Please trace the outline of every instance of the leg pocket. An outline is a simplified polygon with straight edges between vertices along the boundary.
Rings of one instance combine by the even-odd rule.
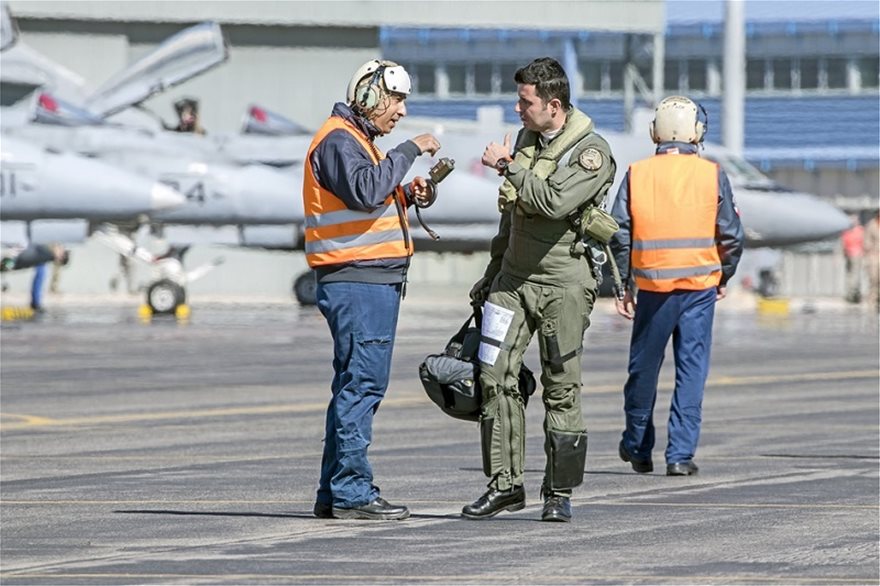
[[[574,488],[582,484],[585,466],[585,458],[587,450],[587,431],[577,432],[565,432],[550,429],[547,434],[550,446],[549,463],[549,489],[554,490],[565,490]]]
[[[377,394],[383,397],[388,384],[393,347],[393,337],[389,335],[367,335],[356,335],[355,339],[356,343],[354,362],[352,368],[356,384],[363,394]]]

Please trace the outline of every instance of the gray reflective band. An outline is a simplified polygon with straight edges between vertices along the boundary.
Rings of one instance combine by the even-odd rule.
[[[350,222],[374,219],[397,215],[396,207],[392,205],[384,205],[371,212],[364,212],[352,210],[341,210],[318,215],[308,215],[305,219],[305,224],[307,228],[314,228],[341,224]]]
[[[403,234],[400,228],[396,227],[392,229],[378,232],[371,232],[325,239],[312,242],[306,242],[305,247],[306,254],[323,253],[351,248],[385,243],[397,241],[403,241]]]
[[[721,270],[721,264],[716,265],[712,265],[693,267],[666,269],[658,269],[648,270],[633,268],[633,274],[638,277],[653,280],[660,280],[680,278],[709,275],[713,273]]]
[[[674,249],[697,248],[709,248],[716,245],[714,238],[704,238],[702,239],[679,239],[657,240],[634,240],[631,247],[635,250],[651,250]]]

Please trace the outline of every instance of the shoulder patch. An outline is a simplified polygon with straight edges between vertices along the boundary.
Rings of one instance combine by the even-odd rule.
[[[603,157],[601,152],[595,148],[587,148],[579,155],[578,162],[586,171],[595,171],[601,168],[603,164]]]

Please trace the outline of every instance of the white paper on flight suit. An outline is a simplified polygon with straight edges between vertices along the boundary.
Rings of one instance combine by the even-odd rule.
[[[492,345],[481,341],[478,353],[478,359],[483,362],[489,365],[494,365],[500,352],[500,347],[498,347],[505,339],[514,315],[514,311],[487,302],[484,303],[481,333],[482,337],[495,341],[497,341],[498,345]]]

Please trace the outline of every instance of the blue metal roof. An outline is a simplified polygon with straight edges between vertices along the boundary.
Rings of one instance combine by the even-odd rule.
[[[813,161],[821,165],[880,166],[880,101],[876,96],[746,98],[745,106],[745,150],[748,158],[767,166],[774,163],[797,161]],[[475,119],[478,106],[497,105],[503,108],[506,122],[518,124],[519,120],[513,109],[513,97],[507,99],[463,100],[410,99],[406,105],[410,115]],[[623,106],[620,99],[581,99],[578,106],[591,116],[599,127],[623,132]],[[709,115],[708,141],[721,143],[721,104],[719,98],[701,100]]]

